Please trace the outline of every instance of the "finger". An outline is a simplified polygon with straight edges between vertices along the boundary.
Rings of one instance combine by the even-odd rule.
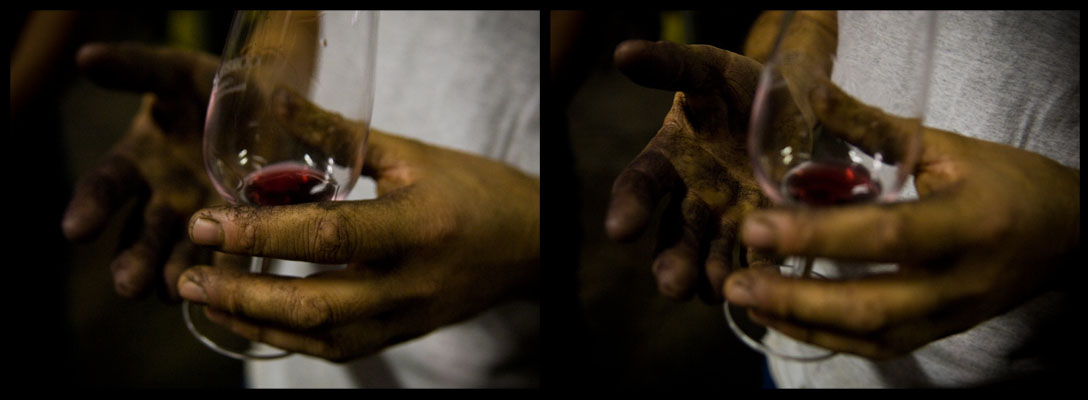
[[[744,216],[756,208],[766,207],[770,201],[764,197],[758,188],[749,187],[738,182],[733,185],[722,185],[723,180],[719,178],[716,184],[698,191],[702,193],[722,192],[725,186],[733,186],[731,191],[719,198],[726,199],[726,203],[732,203],[732,206],[725,210],[720,217],[714,240],[710,242],[706,263],[706,275],[709,304],[717,304],[724,301],[723,288],[726,278],[735,269],[750,264],[753,259],[760,260],[763,254],[749,251],[743,246],[738,246],[738,240],[740,223]]]
[[[347,120],[340,114],[323,109],[287,87],[279,86],[272,90],[270,96],[270,107],[276,117],[293,137],[312,147],[321,149],[323,153],[340,160],[349,160],[361,158],[362,145],[367,133],[367,123]]]
[[[319,357],[335,362],[344,362],[373,354],[389,346],[417,337],[419,335],[398,335],[387,339],[385,324],[361,320],[361,324],[372,325],[353,328],[350,338],[344,339],[334,331],[299,332],[265,325],[210,308],[205,308],[205,312],[210,320],[227,328],[237,335],[252,341],[264,343],[287,351]]]
[[[152,196],[147,206],[129,228],[131,233],[125,233],[121,243],[122,250],[111,265],[111,270],[116,290],[121,297],[133,298],[141,296],[149,290],[156,277],[160,275],[159,270],[166,262],[181,235],[183,217],[177,214],[161,196]]]
[[[831,281],[812,279],[797,279],[786,277],[767,269],[753,268],[737,272],[728,279],[726,286],[726,294],[729,301],[738,306],[750,308],[768,316],[801,325],[827,329],[851,335],[875,335],[903,322],[923,318],[931,314],[945,297],[943,287],[931,278],[919,275],[909,276],[883,276],[851,281]]]
[[[361,173],[376,180],[378,192],[381,195],[396,189],[413,184],[419,179],[419,174],[413,171],[416,165],[427,158],[426,150],[431,146],[417,140],[403,137],[385,132],[375,128],[370,128],[366,143]]]
[[[196,244],[214,247],[224,252],[328,264],[337,264],[355,261],[385,259],[402,253],[403,249],[434,240],[444,233],[430,227],[436,226],[434,208],[423,202],[414,200],[412,191],[402,191],[373,200],[317,203],[283,206],[257,207],[241,206],[217,207],[200,210],[190,219],[189,236]]]
[[[681,45],[664,41],[653,42],[637,40],[622,42],[613,53],[616,66],[636,83],[648,87],[682,92],[684,108],[691,110],[691,122],[696,128],[697,133],[728,125],[733,130],[741,130],[748,117],[762,65],[754,60],[716,47],[703,45]]]
[[[680,178],[670,161],[661,153],[647,148],[622,171],[613,184],[610,203],[606,212],[605,231],[612,240],[624,241],[632,240],[642,234],[648,224],[656,206],[663,196],[672,191]]]
[[[108,44],[102,43],[92,43],[83,46],[77,54],[77,64],[94,82],[109,88],[141,92],[151,91],[164,97],[180,94],[194,94],[203,99],[207,99],[210,95],[213,80],[218,63],[217,59],[210,55],[182,50],[156,47],[133,43]]]
[[[854,354],[873,359],[884,359],[889,358],[900,353],[887,346],[883,345],[881,341],[865,337],[854,336],[794,323],[749,309],[749,316],[752,321],[769,328],[774,329],[783,334],[799,341],[816,345],[825,349],[836,352]]]
[[[700,269],[704,257],[705,237],[711,214],[709,207],[699,198],[689,193],[683,196],[681,201],[676,198],[670,203],[670,208],[662,218],[656,246],[657,250],[652,270],[658,283],[658,289],[663,295],[678,300],[688,299],[694,294],[701,274]]]
[[[342,324],[346,321],[367,316],[380,291],[367,282],[354,280],[310,278],[306,279],[262,274],[253,274],[239,270],[198,266],[185,271],[179,280],[178,290],[182,298],[201,303],[237,316],[295,331],[318,330]]]
[[[744,243],[757,249],[787,255],[817,256],[856,261],[895,262],[934,259],[949,254],[955,250],[1000,234],[1000,218],[987,218],[986,211],[958,200],[949,192],[918,201],[880,205],[874,204],[824,208],[777,209],[752,213],[743,223],[741,232]]]
[[[62,229],[67,239],[75,241],[85,241],[95,239],[106,226],[111,216],[130,198],[137,194],[149,191],[135,164],[128,159],[118,155],[111,155],[93,170],[81,177],[75,188],[74,193],[62,221]]]
[[[720,225],[716,237],[710,242],[705,264],[706,283],[705,292],[702,297],[707,303],[714,304],[720,303],[724,300],[723,287],[727,277],[732,271],[735,265],[734,258],[736,247],[736,239],[739,223],[730,219],[724,219]]]
[[[162,277],[164,285],[163,295],[167,301],[174,302],[180,300],[180,296],[177,291],[178,281],[182,273],[188,268],[194,265],[203,263],[202,256],[203,249],[198,247],[188,240],[181,240],[176,242],[172,251],[163,268]]]
[[[653,88],[694,93],[730,88],[738,92],[752,93],[760,65],[753,60],[728,51],[705,45],[682,45],[665,41],[630,40],[621,43],[615,50],[613,56],[616,66],[635,83]],[[725,80],[725,76],[739,76],[746,78]]]
[[[817,118],[827,130],[875,157],[879,154],[884,163],[895,163],[910,157],[916,157],[921,138],[921,122],[917,119],[904,118],[886,113],[878,108],[867,105],[851,97],[826,78],[814,79],[814,84],[809,95],[813,110]]]
[[[263,343],[291,352],[316,356],[336,362],[345,361],[349,358],[364,356],[377,351],[382,347],[376,346],[370,351],[348,351],[341,347],[330,344],[330,334],[324,330],[317,332],[300,332],[261,324],[248,319],[210,308],[205,308],[205,315],[212,321],[228,329],[235,334],[251,341]],[[352,338],[351,343],[360,343],[377,342],[372,339],[357,336]],[[374,330],[361,330],[368,333]]]

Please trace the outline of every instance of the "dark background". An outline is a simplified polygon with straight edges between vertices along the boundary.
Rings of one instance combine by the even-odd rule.
[[[133,12],[58,12],[48,16],[46,33],[29,37],[23,33],[32,14],[13,12],[13,59],[19,46],[42,60],[32,73],[18,78],[34,81],[27,92],[12,93],[11,127],[6,155],[14,181],[9,181],[4,207],[20,229],[4,248],[18,261],[8,266],[18,278],[7,281],[17,289],[8,292],[18,316],[5,324],[5,331],[18,337],[12,347],[17,356],[15,386],[52,388],[89,387],[152,388],[175,387],[243,387],[241,363],[208,350],[187,332],[178,304],[167,304],[154,295],[139,301],[124,300],[115,294],[108,266],[118,248],[123,219],[114,220],[97,240],[84,244],[71,244],[63,238],[59,224],[77,177],[94,166],[126,130],[140,102],[140,94],[107,90],[97,86],[74,70],[74,56],[81,44],[94,41],[131,41],[191,48],[217,53],[222,49],[232,12],[196,12],[137,11]],[[130,202],[121,212],[136,210],[135,203]]]
[[[586,385],[610,388],[702,388],[759,387],[763,381],[760,358],[733,337],[719,308],[698,302],[673,302],[657,295],[650,268],[652,234],[629,244],[612,243],[604,237],[603,220],[612,181],[655,133],[671,103],[672,93],[640,87],[627,80],[611,63],[611,52],[620,41],[632,38],[711,44],[737,52],[756,12],[698,12],[615,11],[562,14],[542,13],[543,26],[573,18],[572,42],[542,36],[542,52],[558,43],[567,44],[561,56],[543,55],[542,68],[556,67],[546,77],[542,130],[542,227],[544,314],[544,387]],[[78,45],[92,41],[132,41],[195,48],[218,54],[228,30],[231,12],[81,12],[63,15],[48,37],[36,37],[30,47],[46,60],[31,78],[32,90],[12,94],[12,115],[7,147],[9,194],[4,197],[12,239],[5,246],[10,257],[9,308],[16,311],[4,326],[20,367],[15,384],[48,387],[243,387],[241,363],[215,354],[196,341],[184,327],[179,307],[154,297],[126,302],[114,294],[109,269],[122,224],[116,220],[98,240],[85,244],[69,244],[60,233],[60,220],[77,177],[97,162],[125,130],[139,103],[139,94],[102,90],[76,72],[72,61]],[[15,56],[29,14],[11,13],[12,52]]]
[[[547,303],[543,319],[546,343],[570,354],[571,361],[550,361],[545,370],[545,383],[550,375],[565,375],[571,382],[615,388],[685,388],[718,389],[763,385],[761,358],[738,341],[726,325],[720,305],[710,306],[699,301],[675,302],[658,295],[650,268],[656,224],[651,225],[641,239],[624,245],[610,241],[604,236],[603,221],[613,180],[656,133],[671,104],[674,93],[641,87],[628,80],[612,65],[612,52],[622,40],[639,39],[708,44],[738,52],[758,11],[712,12],[661,12],[619,11],[611,12],[551,12],[552,33],[549,38],[552,50],[542,142],[545,177],[542,181],[545,279],[548,288],[565,287],[550,294],[578,293],[577,299],[563,298]]]

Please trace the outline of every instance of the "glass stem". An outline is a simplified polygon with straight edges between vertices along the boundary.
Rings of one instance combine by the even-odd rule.
[[[251,273],[259,274],[263,274],[267,273],[270,267],[271,259],[266,257],[253,257],[250,269]]]
[[[802,270],[801,278],[805,278],[809,277],[812,272],[813,265],[814,261],[814,257],[810,256],[805,258],[805,263]]]

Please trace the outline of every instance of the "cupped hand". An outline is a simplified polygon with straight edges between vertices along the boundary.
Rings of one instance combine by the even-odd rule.
[[[474,315],[501,302],[517,298],[536,298],[539,275],[539,179],[496,161],[371,129],[363,173],[376,178],[379,197],[372,200],[332,202],[266,207],[231,206],[203,209],[191,218],[189,235],[195,243],[223,252],[330,264],[347,263],[346,269],[323,272],[303,278],[248,274],[237,269],[199,266],[186,271],[179,282],[181,297],[208,305],[208,316],[241,336],[284,349],[341,362],[372,353]]]
[[[920,200],[882,205],[856,205],[831,208],[776,209],[752,213],[744,222],[741,236],[747,245],[781,254],[899,263],[899,272],[848,281],[795,280],[753,269],[731,275],[724,289],[730,302],[751,308],[754,319],[795,338],[834,350],[881,359],[907,353],[929,342],[965,330],[1014,307],[1051,288],[1079,266],[1079,172],[1035,153],[927,127],[921,135],[922,151],[914,175]],[[904,120],[860,103],[825,81],[810,93],[816,114],[826,127],[863,148],[882,148],[900,141],[890,139],[903,134]]]
[[[748,117],[761,65],[750,58],[711,46],[674,44],[666,42],[627,41],[618,46],[614,53],[615,65],[635,82],[648,87],[676,91],[673,104],[657,134],[615,180],[605,222],[606,233],[614,240],[626,241],[639,237],[649,224],[657,204],[671,194],[670,204],[661,218],[652,268],[661,293],[674,299],[687,299],[698,293],[706,302],[722,302],[721,287],[733,267],[737,230],[744,215],[757,208],[768,204],[753,176],[746,147]],[[747,252],[750,260],[764,259],[756,252]]]
[[[62,222],[62,229],[67,238],[74,241],[87,241],[96,238],[113,218],[126,218],[118,213],[128,200],[135,198],[140,202],[128,219],[120,248],[111,265],[115,291],[125,297],[138,297],[157,287],[163,288],[168,297],[177,299],[176,282],[178,277],[196,258],[198,249],[185,238],[185,222],[191,214],[215,198],[203,168],[201,146],[204,116],[218,60],[210,55],[165,48],[156,48],[135,44],[88,44],[78,52],[77,62],[81,70],[96,83],[108,88],[147,93],[126,135],[114,146],[98,166],[80,178]]]

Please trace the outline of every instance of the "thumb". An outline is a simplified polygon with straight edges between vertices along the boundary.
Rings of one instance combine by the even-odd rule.
[[[291,136],[310,146],[321,150],[324,154],[343,161],[361,159],[363,154],[359,153],[363,149],[369,128],[369,121],[357,121],[349,119],[336,112],[325,109],[309,100],[291,88],[282,85],[271,89],[268,101],[272,114]]]
[[[808,94],[816,117],[829,132],[858,147],[875,158],[879,157],[886,163],[894,163],[917,156],[922,128],[921,121],[915,118],[906,118],[886,113],[880,109],[863,103],[849,95],[826,78],[816,78]]]

